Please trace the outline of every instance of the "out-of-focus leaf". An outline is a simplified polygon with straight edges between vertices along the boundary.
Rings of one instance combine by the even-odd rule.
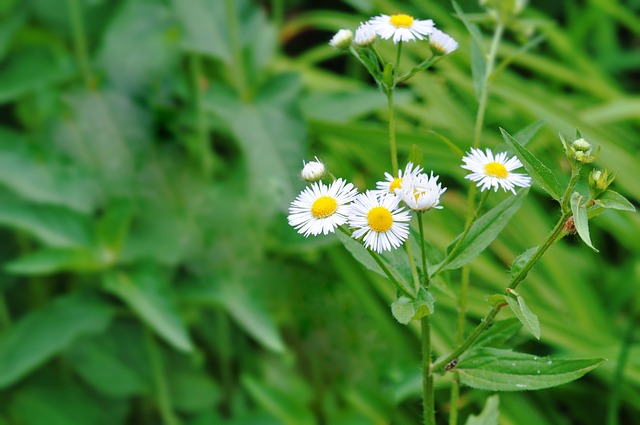
[[[482,412],[478,416],[474,415],[470,415],[466,422],[466,425],[498,425],[499,417],[499,395],[494,395],[487,398],[485,406]]]
[[[277,389],[269,387],[264,383],[248,375],[244,375],[242,378],[243,385],[255,402],[281,420],[284,425],[310,425],[315,423],[314,417],[305,405],[297,402],[296,398]]]
[[[473,346],[480,347],[490,346],[499,348],[499,346],[515,335],[522,327],[521,322],[515,318],[512,318],[493,322],[490,328],[483,332],[479,338],[475,342]]]
[[[226,17],[224,2],[215,0],[193,0],[186,2],[179,0],[172,0],[173,7],[184,31],[184,47],[189,50],[208,55],[214,58],[226,61],[231,58],[231,50],[229,36],[229,23]]]
[[[98,243],[102,246],[109,249],[113,254],[117,253],[121,250],[128,232],[134,212],[132,203],[128,201],[122,201],[120,202],[115,202],[111,205],[100,219],[97,228],[97,235]]]
[[[462,355],[455,369],[460,375],[461,382],[471,387],[491,391],[514,391],[535,390],[557,386],[570,382],[581,377],[604,362],[604,359],[560,359],[541,357],[505,350],[490,348],[478,348],[469,351]]]
[[[110,261],[109,253],[102,257],[99,253],[91,249],[83,248],[45,248],[40,250],[30,253],[8,263],[5,267],[8,272],[21,275],[41,275],[64,271],[86,272],[99,270],[107,265]]]
[[[504,140],[517,154],[523,165],[527,171],[536,182],[557,201],[559,201],[561,196],[561,190],[558,181],[549,168],[545,165],[522,145],[516,139],[503,129],[500,129]]]
[[[77,293],[59,298],[43,308],[32,312],[16,323],[0,342],[0,389],[10,385],[45,362],[66,347],[77,338],[83,335],[100,333],[107,327],[114,313],[113,308],[97,297],[81,293]]]
[[[304,97],[301,106],[305,115],[310,118],[320,121],[324,121],[340,123],[346,123],[360,116],[387,108],[387,102],[385,97],[379,90],[371,88],[358,91],[342,92],[331,92],[327,93],[319,92],[311,93]],[[406,91],[400,91],[394,94],[394,104],[399,105],[408,102],[411,98],[411,94]]]
[[[1,27],[0,25],[0,61],[4,59],[6,53],[12,37],[15,35],[19,28],[23,27],[25,20],[25,13],[19,12],[11,15],[8,21],[5,21]]]
[[[202,366],[198,367],[190,359],[174,356],[170,356],[170,366],[167,371],[168,386],[172,404],[177,410],[187,413],[194,413],[200,411],[215,409],[215,406],[221,395],[221,391],[213,380],[208,376],[208,372]]]
[[[571,195],[570,204],[573,215],[575,226],[579,236],[584,241],[586,245],[593,249],[594,251],[599,252],[593,245],[590,239],[588,217],[586,206],[582,204],[583,196],[577,192],[575,192]]]
[[[114,272],[106,275],[104,281],[104,289],[117,296],[124,302],[152,329],[176,349],[188,352],[192,350],[193,346],[186,327],[168,290],[168,286],[158,274],[147,269],[142,269],[134,274],[128,275],[121,272]]]

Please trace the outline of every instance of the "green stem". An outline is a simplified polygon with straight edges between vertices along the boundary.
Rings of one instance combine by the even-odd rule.
[[[393,102],[393,88],[389,88],[387,95],[388,104],[389,126],[389,135],[390,149],[392,169],[392,175],[397,177],[398,171],[398,167],[397,148],[396,139],[395,122]]]
[[[169,393],[165,374],[161,357],[157,344],[150,330],[145,327],[144,332],[145,345],[146,345],[156,391],[157,401],[159,412],[163,422],[166,425],[178,425],[179,423],[172,410],[171,405],[171,401]]]
[[[435,407],[434,384],[431,362],[431,345],[430,322],[430,316],[426,316],[421,319],[421,325],[422,371],[423,403],[423,415],[424,425],[436,425],[435,416]]]
[[[207,121],[204,107],[202,81],[203,75],[201,58],[195,54],[191,54],[189,58],[190,77],[191,77],[194,93],[194,99],[197,121],[198,156],[200,161],[203,174],[206,178],[210,177],[213,164],[213,157],[209,145],[209,132],[207,126]]]
[[[463,353],[473,344],[486,328],[490,326],[495,318],[505,304],[497,304],[492,309],[481,321],[467,338],[460,344],[451,353],[432,365],[432,370],[437,371],[441,369],[453,360],[456,359]],[[564,223],[570,214],[564,213],[560,218],[543,243],[538,248],[534,254],[516,275],[512,277],[512,280],[507,289],[515,289],[526,277],[528,273],[535,264],[563,232]]]
[[[578,164],[572,163],[572,174],[568,185],[561,199],[561,205],[563,213],[566,213],[571,211],[569,204],[571,196],[571,193],[576,185],[580,178],[580,172],[581,166]]]
[[[426,252],[426,241],[423,222],[425,213],[420,211],[418,214],[419,230],[421,241],[421,254],[423,274],[423,285],[425,289],[429,287],[429,276],[427,267]]]
[[[609,399],[607,415],[607,425],[619,425],[618,412],[620,399],[620,395],[624,377],[624,371],[629,355],[629,351],[632,344],[638,320],[637,318],[631,318],[627,327],[624,338],[621,345],[617,360],[612,382],[612,387]]]
[[[73,36],[74,49],[77,61],[78,61],[87,89],[91,90],[95,88],[95,79],[91,71],[87,50],[87,43],[82,18],[78,0],[67,0],[67,4],[69,12],[71,28]]]
[[[394,75],[398,75],[399,74],[399,70],[401,55],[403,41],[399,41],[398,44],[396,59],[396,61],[394,71]]]
[[[236,0],[225,0],[225,4],[226,20],[229,26],[230,43],[232,48],[233,56],[233,72],[238,92],[243,100],[246,101],[250,100],[245,70],[242,50],[242,46],[240,40],[238,21],[235,9],[235,4]]]
[[[459,396],[460,392],[459,376],[458,372],[453,371],[454,375],[451,388],[450,397],[449,425],[457,425],[458,421]]]
[[[407,254],[412,275],[414,285],[414,289],[417,294],[420,286],[420,280],[416,265],[415,258],[413,254],[412,244],[410,239],[407,239],[404,245],[406,250]]]

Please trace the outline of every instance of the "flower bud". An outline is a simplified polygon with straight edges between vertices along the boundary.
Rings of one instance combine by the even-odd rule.
[[[592,198],[595,198],[601,193],[607,190],[607,189],[614,180],[615,178],[615,173],[609,174],[608,170],[600,170],[594,169],[589,176],[589,184]]]
[[[333,36],[329,43],[332,47],[342,50],[348,50],[352,44],[353,38],[353,34],[350,30],[346,29],[341,29]]]
[[[450,54],[458,48],[458,44],[452,37],[445,33],[441,31],[436,29],[429,36],[429,44],[432,51],[434,55],[442,56]]]
[[[493,17],[503,22],[506,22],[517,16],[521,13],[528,2],[528,0],[480,0],[480,5],[486,8]]]
[[[375,42],[377,38],[377,34],[374,29],[373,26],[367,23],[360,23],[360,26],[356,30],[355,34],[354,43],[358,47],[367,47],[372,46]]]
[[[591,149],[591,144],[586,141],[585,139],[581,138],[578,139],[572,142],[572,146],[575,151],[581,151],[579,152],[589,153]]]
[[[324,164],[315,156],[315,161],[311,161],[307,163],[303,162],[303,169],[301,172],[301,177],[308,182],[315,182],[319,180],[326,174],[326,170]]]

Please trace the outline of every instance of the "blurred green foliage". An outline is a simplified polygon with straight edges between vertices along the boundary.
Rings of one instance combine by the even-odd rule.
[[[464,151],[469,147],[476,107],[470,71],[469,37],[447,1],[345,0],[341,2],[223,0],[0,0],[0,252],[0,424],[34,425],[101,424],[415,424],[420,416],[419,346],[416,329],[395,323],[389,311],[393,293],[381,278],[366,273],[333,236],[306,240],[286,225],[287,206],[304,183],[296,176],[304,159],[318,155],[334,173],[370,189],[389,167],[383,96],[365,80],[360,68],[326,44],[338,28],[352,28],[375,14],[399,10],[430,19],[460,42],[461,49],[431,72],[416,76],[398,97],[398,140],[402,159],[416,143],[425,153],[425,163],[448,185],[443,213],[431,216],[429,239],[441,249],[463,228],[465,184],[457,155],[440,140],[443,135]],[[536,2],[523,13],[528,26],[511,33],[498,55],[508,57],[527,41],[529,26],[545,40],[529,52],[517,55],[494,83],[483,138],[485,147],[500,146],[500,126],[513,134],[543,119],[544,125],[528,147],[555,170],[567,170],[557,133],[573,134],[576,128],[603,151],[596,164],[619,173],[613,187],[636,204],[640,201],[640,109],[639,82],[640,1],[570,0]],[[590,228],[597,255],[576,240],[563,241],[536,267],[520,290],[541,321],[541,343],[521,331],[515,342],[533,353],[608,358],[607,362],[580,381],[547,391],[500,394],[501,424],[604,424],[610,406],[609,423],[640,423],[640,344],[636,331],[640,277],[640,220],[636,214],[607,213],[595,219]],[[473,264],[470,312],[478,319],[488,310],[486,295],[500,290],[510,261],[543,238],[551,224],[544,192],[537,188],[497,241]],[[449,285],[437,288],[434,345],[439,354],[452,347],[455,330],[455,297]],[[462,414],[478,414],[489,393],[464,389]],[[409,61],[421,61],[421,44],[406,45]],[[445,415],[448,390],[438,387],[439,412]],[[475,2],[460,2],[465,11],[478,10]]]

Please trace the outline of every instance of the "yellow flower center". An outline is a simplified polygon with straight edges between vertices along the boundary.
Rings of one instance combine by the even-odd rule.
[[[390,17],[390,23],[393,25],[397,28],[410,28],[413,23],[414,19],[412,16],[404,14],[395,14]]]
[[[506,178],[508,176],[508,172],[503,164],[496,162],[491,162],[486,164],[484,168],[485,172],[488,176],[495,177],[502,179]]]
[[[382,206],[378,206],[371,209],[368,214],[367,217],[368,222],[371,229],[377,232],[386,232],[392,227],[393,221],[392,215],[390,211],[386,208]]]
[[[335,199],[328,196],[324,196],[317,199],[313,204],[311,208],[311,212],[314,218],[318,219],[330,217],[337,209],[337,203]]]
[[[391,182],[390,186],[390,190],[389,188],[390,193],[395,193],[395,190],[399,188],[401,188],[402,180],[402,178],[396,178]]]

